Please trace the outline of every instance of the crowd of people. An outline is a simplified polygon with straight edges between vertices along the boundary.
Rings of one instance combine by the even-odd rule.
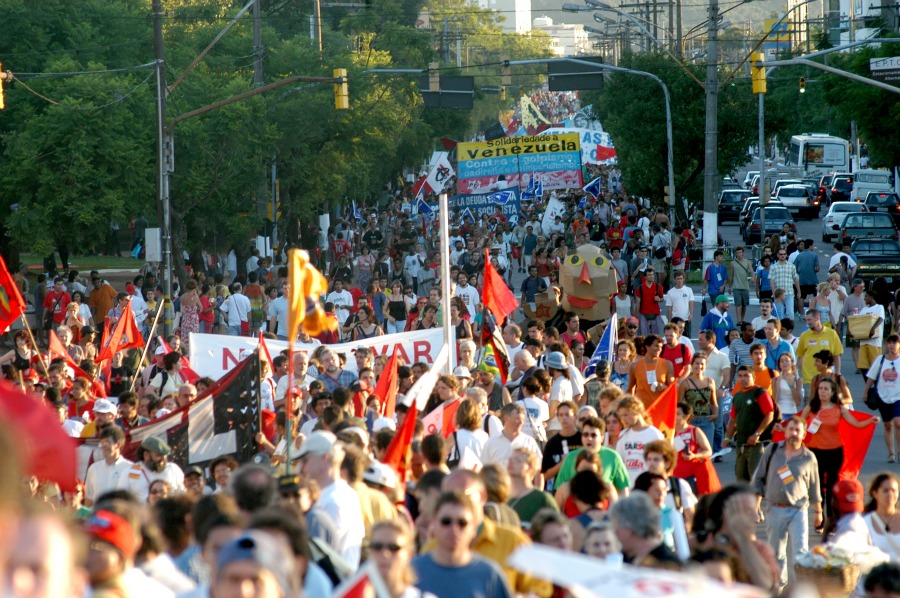
[[[132,461],[125,456],[125,432],[181,409],[215,382],[185,376],[191,333],[288,338],[288,275],[282,256],[236,251],[195,268],[175,300],[176,334],[159,343],[151,333],[163,300],[156,273],[150,268],[117,290],[99,271],[90,273],[90,289],[78,272],[40,274],[35,284],[22,269],[15,277],[36,310],[35,334],[17,330],[12,350],[0,357],[4,378],[53,405],[67,434],[82,439],[76,493],[33,479],[20,497],[15,447],[2,451],[0,496],[10,540],[2,554],[7,596],[36,596],[149,596],[330,596],[341,581],[371,562],[393,596],[562,596],[566,593],[535,572],[513,568],[509,560],[518,547],[532,543],[584,554],[605,564],[694,571],[727,585],[740,581],[774,594],[792,586],[796,558],[811,547],[810,517],[822,543],[875,546],[889,562],[870,571],[859,589],[875,597],[900,594],[900,514],[897,509],[900,480],[893,472],[875,476],[866,491],[859,481],[842,479],[841,421],[857,429],[883,421],[890,462],[895,462],[900,434],[900,341],[874,291],[840,269],[853,259],[837,246],[828,278],[820,284],[810,245],[779,237],[756,264],[737,247],[730,262],[718,251],[696,295],[687,284],[696,223],[671,223],[664,210],[619,193],[619,172],[602,166],[599,198],[575,192],[560,196],[567,209],[553,220],[542,217],[549,195],[527,203],[513,222],[501,213],[451,217],[450,248],[440,247],[432,217],[416,213],[408,186],[382,204],[349,211],[326,232],[328,243],[317,259],[330,285],[321,300],[335,327],[314,338],[301,331],[299,351],[278,353],[263,366],[262,407],[275,421],[255,438],[260,459],[243,464],[226,455],[200,467],[177,463],[165,438],[144,438]],[[597,245],[615,272],[619,291],[608,300],[619,327],[612,357],[590,363],[600,337],[594,323],[565,310],[549,319],[527,318],[517,309],[499,328],[511,364],[503,377],[482,348],[485,260],[508,282],[524,307],[559,284],[559,269],[580,245]],[[384,397],[373,394],[389,360],[360,345],[349,357],[329,345],[441,326],[446,309],[456,334],[451,373],[442,374],[415,424],[407,468],[399,471],[384,461],[411,408],[405,397],[431,366],[423,362],[399,364],[395,416],[384,416]],[[140,348],[116,353],[108,369],[97,363],[103,332],[115,326],[128,307],[151,348],[144,364]],[[875,416],[860,420],[851,414],[845,346],[873,392]],[[674,430],[655,422],[649,408],[674,385],[677,406]],[[715,464],[728,447],[734,448],[736,483],[721,486]],[[452,407],[453,417],[440,432],[427,433],[421,418]],[[868,336],[847,331],[850,316],[873,315]],[[446,302],[441,293],[441,258],[450,260],[451,298]],[[746,322],[750,292],[759,296],[761,316]],[[695,303],[704,303],[702,322],[694,324]]]

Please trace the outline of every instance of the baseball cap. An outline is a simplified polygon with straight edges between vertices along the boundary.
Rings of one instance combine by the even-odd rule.
[[[118,411],[116,407],[112,402],[107,399],[100,398],[95,400],[93,408],[93,412],[96,414],[100,414],[104,413],[109,414],[117,414]]]
[[[308,454],[324,455],[332,452],[337,442],[337,438],[333,433],[322,430],[312,432],[303,443],[300,448],[296,458],[301,458]]]
[[[629,316],[631,317],[626,318],[625,323],[626,327],[628,325],[638,325],[639,323],[638,319],[633,316]]]
[[[730,302],[729,298],[725,295],[721,294],[716,297],[715,303],[718,304],[724,302]]]
[[[471,380],[472,376],[470,371],[467,367],[463,366],[457,366],[453,371],[453,376],[460,378],[466,378]]]
[[[864,511],[864,503],[865,491],[861,481],[854,479],[845,479],[837,482],[833,489],[834,495],[838,502],[838,508],[841,514],[846,513],[855,512],[860,513]]]
[[[142,440],[140,447],[146,450],[164,455],[167,455],[171,453],[171,449],[167,443],[161,439],[155,436],[151,436]]]
[[[194,465],[187,468],[184,472],[185,477],[192,475],[197,475],[204,478],[204,472],[202,468],[198,466]]]
[[[374,421],[372,428],[374,434],[384,429],[396,430],[396,423],[393,418],[384,417],[380,417]]]
[[[546,366],[556,369],[564,370],[568,368],[565,355],[561,352],[555,351],[548,354],[544,362]]]
[[[383,486],[392,489],[396,487],[397,481],[397,476],[393,469],[387,465],[378,461],[374,461],[365,471],[363,474],[364,481],[374,484]]]
[[[277,482],[277,489],[280,494],[291,494],[299,491],[301,487],[300,475],[292,474],[294,475],[283,475],[278,477]]]
[[[250,529],[237,538],[223,545],[219,552],[217,560],[217,574],[221,575],[225,568],[230,564],[241,561],[250,561],[267,570],[275,577],[285,596],[290,596],[295,593],[291,581],[291,569],[290,565],[294,560],[287,550],[286,545],[265,532]]]
[[[84,531],[92,537],[108,543],[118,550],[128,559],[134,556],[136,549],[136,536],[135,531],[127,521],[120,516],[105,510],[100,510],[95,513],[85,522]]]

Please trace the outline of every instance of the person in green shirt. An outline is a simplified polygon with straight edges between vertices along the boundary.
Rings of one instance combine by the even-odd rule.
[[[583,450],[593,451],[599,454],[601,462],[601,476],[604,481],[612,484],[621,496],[627,496],[630,485],[630,479],[624,463],[621,457],[615,450],[602,446],[606,426],[604,421],[598,417],[591,417],[582,422],[581,431],[583,448],[577,449],[568,453],[556,477],[555,487],[559,487],[573,478],[576,473],[576,463],[577,455]]]
[[[750,260],[744,257],[745,248],[740,246],[734,249],[735,256],[730,265],[729,270],[729,275],[726,286],[731,288],[734,296],[734,304],[736,308],[737,317],[737,321],[744,321],[747,307],[749,304],[749,291],[751,283],[755,286],[755,275],[753,266]]]
[[[539,464],[537,456],[533,452],[521,447],[514,449],[507,463],[507,468],[511,481],[511,490],[507,505],[513,509],[519,516],[522,528],[526,531],[530,529],[532,519],[539,510],[548,508],[558,511],[558,507],[553,497],[548,493],[534,487],[533,483],[535,476],[539,471]]]

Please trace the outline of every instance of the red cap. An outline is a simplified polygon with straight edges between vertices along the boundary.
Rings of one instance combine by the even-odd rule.
[[[865,491],[861,482],[856,479],[844,479],[836,483],[833,489],[834,495],[838,502],[838,510],[842,513],[848,513],[855,512],[860,513],[864,511],[864,503]]]
[[[99,510],[89,519],[85,523],[84,529],[86,533],[95,538],[106,542],[120,551],[126,559],[130,559],[135,555],[136,543],[135,532],[127,521],[120,516],[106,510]]]
[[[627,285],[625,281],[620,281],[619,280],[618,285],[619,288],[623,287],[627,287]]]
[[[639,323],[638,319],[635,317],[631,316],[631,317],[626,318],[625,323],[627,325],[638,325]]]
[[[136,291],[135,287],[133,283],[127,283],[125,286],[125,290],[129,295],[133,295]]]

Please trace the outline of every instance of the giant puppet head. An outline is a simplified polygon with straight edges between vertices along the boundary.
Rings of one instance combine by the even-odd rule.
[[[611,265],[610,259],[603,256],[599,248],[590,244],[583,244],[573,253],[566,256],[559,270],[559,280],[563,290],[562,308],[576,314],[581,318],[592,321],[610,318],[610,299],[617,291],[617,282],[615,270]]]

